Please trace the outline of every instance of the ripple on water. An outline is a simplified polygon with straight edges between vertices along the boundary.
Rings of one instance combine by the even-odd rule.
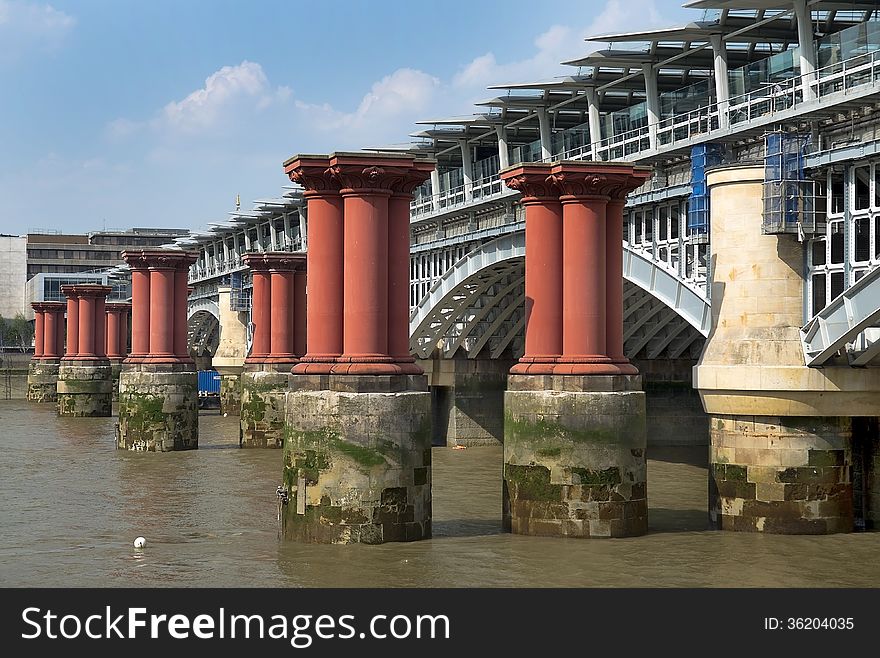
[[[280,450],[238,450],[238,418],[211,413],[200,416],[200,450],[182,453],[144,454],[116,451],[113,439],[114,419],[59,419],[50,405],[34,405],[21,401],[0,401],[2,437],[0,497],[4,502],[0,540],[0,585],[21,586],[590,586],[879,586],[880,572],[875,557],[880,547],[880,533],[799,537],[714,532],[707,530],[705,450],[651,451],[649,463],[649,535],[639,538],[608,540],[567,540],[509,535],[501,531],[501,448],[434,449],[434,538],[428,541],[377,546],[318,546],[279,542],[277,529],[275,488],[282,478]],[[142,552],[132,549],[132,540],[141,534],[149,541]]]

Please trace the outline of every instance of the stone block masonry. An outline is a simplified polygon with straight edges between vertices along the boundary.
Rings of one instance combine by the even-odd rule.
[[[709,485],[710,521],[716,529],[787,534],[823,534],[852,531],[854,526],[852,470],[852,419],[846,418],[735,416],[712,416],[711,423],[710,474]]]
[[[299,376],[291,376],[292,391],[287,394],[287,425],[283,455],[285,488],[291,493],[282,517],[283,536],[287,539],[320,543],[378,543],[424,539],[431,537],[431,449],[430,394],[425,391],[424,376]]]
[[[160,452],[198,448],[198,403],[197,374],[192,364],[162,364],[124,363],[119,382],[119,421],[117,427],[117,448],[138,451]]]
[[[288,367],[281,372],[263,369],[270,366],[261,366],[256,370],[248,370],[247,364],[241,377],[240,434],[240,448],[281,448],[283,443],[285,416],[285,397],[288,391]]]
[[[29,365],[27,379],[27,399],[32,402],[43,403],[57,403],[57,388],[59,361],[41,360],[34,359]]]
[[[505,417],[503,519],[505,529],[518,534],[575,537],[620,537],[642,535],[647,531],[647,477],[645,453],[645,396],[638,376],[591,377],[511,375],[505,398]]]

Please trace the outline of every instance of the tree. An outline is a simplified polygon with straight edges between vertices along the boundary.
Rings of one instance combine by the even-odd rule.
[[[31,347],[34,336],[34,328],[29,321],[24,318],[23,314],[19,312],[13,319],[7,319],[0,317],[0,335],[2,335],[2,339],[0,339],[0,347],[11,346],[17,347],[21,352],[25,352]]]

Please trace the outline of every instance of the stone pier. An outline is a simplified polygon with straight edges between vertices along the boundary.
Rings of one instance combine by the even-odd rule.
[[[132,305],[123,303],[108,303],[106,306],[105,351],[111,367],[112,393],[112,400],[117,402],[119,377],[122,367],[122,362],[128,353],[129,333],[129,316]]]
[[[105,317],[106,297],[113,290],[108,286],[88,284],[62,286],[61,291],[67,298],[67,351],[60,363],[57,388],[57,411],[60,416],[94,417],[108,417],[112,415],[112,388],[111,367],[105,351]]]
[[[713,259],[711,288],[713,327],[694,372],[694,382],[710,420],[709,516],[712,527],[725,530],[795,534],[820,534],[852,531],[854,527],[853,456],[854,441],[870,443],[859,417],[876,417],[880,408],[880,371],[845,366],[806,368],[799,333],[803,320],[803,247],[795,235],[762,235],[762,202],[763,166],[732,165],[712,170],[706,178],[711,194],[711,236]]]
[[[198,448],[198,404],[197,375],[194,363],[187,350],[187,326],[188,268],[197,258],[192,252],[168,250],[136,250],[123,252],[123,259],[130,265],[132,276],[131,354],[123,361],[119,384],[119,421],[117,427],[117,448],[138,451],[165,451],[194,449]]]
[[[27,382],[27,400],[35,402],[56,402],[59,362],[64,350],[64,332],[62,328],[65,305],[60,302],[36,302],[31,304],[35,314],[35,349],[33,358],[29,364]]]
[[[242,385],[241,377],[246,356],[248,316],[246,311],[240,311],[233,302],[232,289],[228,286],[218,286],[219,327],[219,340],[217,350],[212,359],[211,365],[221,375],[220,388],[220,410],[223,415],[239,416],[241,409]]]
[[[241,382],[240,446],[244,448],[282,448],[285,417],[285,397],[288,391],[288,376],[297,359],[295,333],[296,325],[295,318],[305,313],[305,255],[286,252],[247,253],[243,259],[251,270],[253,283],[252,319],[254,330],[251,352],[245,361]]]
[[[638,371],[623,355],[622,272],[622,213],[626,194],[646,181],[650,171],[623,163],[563,162],[551,164],[522,164],[500,172],[506,185],[521,192],[526,215],[526,317],[525,354],[510,372],[505,398],[503,516],[504,528],[516,534],[575,537],[621,537],[641,535],[647,531],[645,400]]]
[[[288,500],[281,517],[284,538],[323,543],[378,543],[416,540],[431,537],[431,410],[426,378],[409,353],[408,317],[409,257],[409,206],[412,190],[429,177],[435,163],[394,155],[339,153],[328,156],[296,156],[284,164],[287,175],[306,189],[309,223],[307,352],[292,370],[286,404],[283,478]]]

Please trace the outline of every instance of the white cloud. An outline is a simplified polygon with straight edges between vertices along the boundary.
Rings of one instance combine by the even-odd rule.
[[[31,51],[49,51],[57,48],[76,23],[75,18],[47,4],[36,4],[15,0],[0,0],[0,61],[12,61]]]
[[[216,125],[226,111],[233,109],[240,102],[251,102],[254,107],[265,106],[272,101],[268,80],[260,64],[245,60],[239,66],[224,66],[206,79],[204,87],[192,92],[183,100],[170,102],[163,109],[159,120],[163,124],[185,132],[197,132]]]
[[[653,0],[608,0],[603,9],[587,26],[553,25],[534,39],[535,52],[531,56],[521,60],[499,63],[492,51],[481,55],[460,69],[451,82],[455,88],[483,94],[487,85],[531,81],[538,79],[574,73],[575,69],[566,70],[558,65],[561,61],[573,59],[602,48],[602,44],[585,42],[584,38],[589,36],[657,27],[665,24]]]
[[[345,143],[337,148],[356,148],[379,145],[389,140],[401,141],[412,128],[412,124],[430,110],[442,88],[440,80],[424,72],[409,68],[401,68],[373,84],[369,92],[364,95],[357,108],[349,112],[339,110],[328,104],[313,104],[301,101],[295,103],[303,120],[315,129],[327,133],[332,133]]]

